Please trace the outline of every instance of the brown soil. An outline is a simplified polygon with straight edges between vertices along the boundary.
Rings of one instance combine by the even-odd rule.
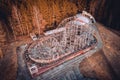
[[[120,76],[119,78],[120,72],[120,61],[119,63],[120,59],[120,37],[104,27],[103,25],[97,23],[96,25],[98,26],[98,29],[100,33],[103,43],[103,50],[100,51],[90,57],[85,59],[81,64],[80,62],[80,68],[81,72],[85,75],[83,76],[97,78],[100,80],[119,80]]]
[[[110,80],[114,79],[115,80],[119,78],[120,70],[120,44],[119,40],[120,42],[120,37],[115,34],[100,24],[97,24],[101,36],[103,41],[103,50],[101,50],[97,53],[88,58],[84,59],[80,65],[80,69],[83,74],[87,77],[93,77],[97,78],[101,80]],[[26,42],[30,42],[32,40],[29,38],[23,38],[23,40],[19,40],[16,42],[12,42],[12,43],[5,46],[1,47],[3,55],[1,59],[0,60],[0,79],[3,80],[14,80],[16,79],[17,69],[17,63],[16,48],[17,46]]]

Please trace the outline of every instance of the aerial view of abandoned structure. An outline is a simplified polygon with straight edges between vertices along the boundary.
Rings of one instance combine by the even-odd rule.
[[[114,1],[112,0],[54,0],[1,0],[0,3],[0,80],[120,80],[120,41],[120,25],[119,20],[120,10],[118,10],[119,4],[119,0]]]

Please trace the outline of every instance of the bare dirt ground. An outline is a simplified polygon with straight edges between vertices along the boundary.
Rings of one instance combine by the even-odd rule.
[[[101,80],[107,80],[116,79],[113,77],[119,76],[120,72],[120,36],[117,35],[112,32],[104,27],[103,25],[97,23],[98,29],[100,33],[101,37],[103,41],[103,51],[99,51],[101,52],[98,54],[96,54],[84,60],[80,65],[80,69],[82,70],[83,74],[86,74],[86,76],[93,76],[97,77]],[[16,47],[22,44],[26,43],[31,42],[31,39],[29,38],[24,38],[26,37],[22,38],[23,37],[19,38],[23,40],[19,40],[16,42],[12,42],[12,43],[2,47],[1,49],[2,49],[3,54],[3,58],[0,59],[0,80],[16,80],[17,70],[17,62]]]
[[[101,37],[103,41],[103,48],[104,54],[108,61],[108,62],[115,73],[116,77],[117,75],[120,80],[120,36],[115,34],[115,33],[112,32],[107,29],[101,25],[99,24],[96,25],[100,26],[98,28],[100,32]]]
[[[83,74],[87,77],[95,77],[99,79],[100,80],[120,80],[120,67],[119,69],[120,65],[120,36],[117,35],[112,32],[104,27],[104,26],[98,23],[96,24],[100,33],[103,43],[103,49],[95,54],[94,54],[90,57],[85,59],[81,64],[80,62],[80,69]]]

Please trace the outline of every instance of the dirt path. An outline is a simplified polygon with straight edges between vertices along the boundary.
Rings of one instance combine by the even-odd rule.
[[[120,36],[119,36],[107,29],[103,26],[101,24],[97,24],[99,27],[98,28],[100,32],[101,37],[103,41],[104,46],[103,44],[103,50],[105,55],[113,69],[116,73],[117,76],[120,76]]]

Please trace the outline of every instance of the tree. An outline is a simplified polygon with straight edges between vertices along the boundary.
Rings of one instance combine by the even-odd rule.
[[[11,25],[11,27],[13,30],[13,35],[15,36],[21,34],[23,34],[23,32],[20,19],[19,20],[20,14],[20,13],[15,5],[13,5],[12,8],[12,14],[10,19],[9,17],[9,21]]]
[[[52,6],[53,10],[52,13],[53,11],[53,21],[55,21],[60,22],[61,18],[61,16],[59,4],[60,4],[58,0],[54,1],[56,2],[53,2]]]

